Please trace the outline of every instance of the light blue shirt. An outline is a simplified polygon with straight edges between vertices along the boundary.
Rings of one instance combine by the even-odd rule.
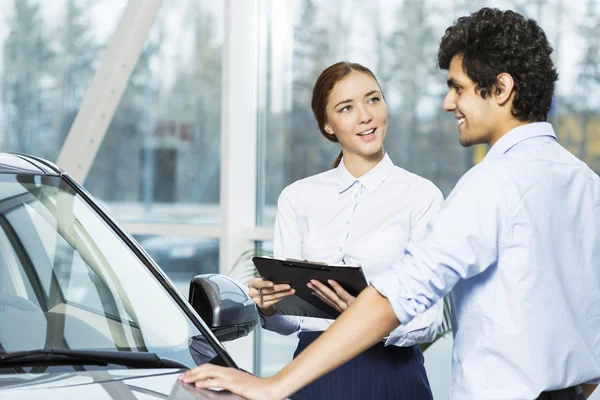
[[[569,387],[582,383],[598,382],[600,377],[600,179],[589,167],[558,144],[552,126],[547,123],[533,123],[513,129],[495,143],[483,161],[465,174],[429,224],[424,236],[408,244],[405,256],[372,281],[373,286],[389,300],[400,322],[407,323],[452,290],[454,345],[452,357],[453,384],[450,393],[450,399],[534,399],[543,391]]]
[[[335,169],[297,181],[285,188],[279,198],[274,234],[274,257],[279,258],[293,258],[324,262],[336,265],[361,265],[367,279],[371,280],[403,254],[404,248],[411,238],[420,237],[424,232],[428,221],[439,209],[443,200],[442,194],[433,183],[394,165],[386,153],[383,159],[368,173],[357,179],[350,174],[343,162]],[[435,337],[443,316],[443,301],[438,305],[414,320],[392,332],[386,343],[398,346],[409,346],[416,343],[431,342]],[[325,319],[291,316],[277,314],[271,317],[262,317],[264,328],[284,334],[291,334],[300,331],[325,331],[333,321]]]

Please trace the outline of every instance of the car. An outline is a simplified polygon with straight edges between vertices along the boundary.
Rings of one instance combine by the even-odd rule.
[[[0,399],[188,399],[197,398],[241,399],[223,391],[201,390],[178,381],[177,376],[186,369],[206,363],[239,368],[221,343],[247,335],[256,325],[259,319],[257,311],[242,284],[222,275],[208,274],[195,276],[190,284],[188,300],[177,290],[171,281],[140,245],[112,218],[100,203],[67,173],[45,159],[21,154],[0,153]]]

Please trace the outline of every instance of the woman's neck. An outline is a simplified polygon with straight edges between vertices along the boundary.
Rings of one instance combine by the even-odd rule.
[[[343,154],[343,162],[345,167],[352,176],[356,178],[360,178],[371,170],[383,159],[385,152],[382,148],[381,151],[369,156],[365,156],[349,153],[351,154]]]

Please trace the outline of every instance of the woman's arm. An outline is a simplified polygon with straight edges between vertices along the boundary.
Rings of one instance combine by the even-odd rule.
[[[196,387],[216,387],[223,388],[251,400],[278,400],[286,398],[301,388],[371,347],[378,342],[399,324],[389,301],[370,285],[358,296],[350,308],[341,315],[322,335],[274,377],[262,379],[236,369],[207,364],[189,370],[180,376],[180,380],[187,383],[195,382]]]
[[[301,259],[301,236],[296,217],[296,212],[288,195],[289,186],[283,190],[278,199],[277,212],[275,223],[273,245],[274,257],[279,259],[292,258]],[[276,303],[271,302],[268,307],[260,308],[261,314],[261,326],[266,329],[285,335],[289,335],[297,332],[300,328],[300,317],[296,316],[284,316],[276,312]],[[287,295],[294,294],[291,290]]]

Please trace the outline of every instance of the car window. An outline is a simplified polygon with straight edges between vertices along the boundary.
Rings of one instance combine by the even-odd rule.
[[[15,213],[26,212],[28,217],[31,221],[33,229],[29,234],[38,236],[48,259],[49,267],[54,271],[62,296],[62,301],[71,304],[76,304],[99,312],[103,312],[114,317],[121,317],[131,320],[130,316],[125,312],[124,316],[119,315],[119,308],[110,301],[103,303],[103,299],[109,299],[111,290],[105,281],[99,277],[97,272],[89,267],[82,258],[80,253],[70,245],[57,231],[56,222],[46,208],[37,206],[35,210],[28,203],[6,215],[9,220]],[[42,282],[48,293],[51,289],[51,280],[49,276]]]
[[[0,222],[0,291],[24,298],[32,302],[38,306],[37,298],[33,295],[33,291],[29,282],[24,276],[24,270],[12,246],[10,246],[10,242],[4,229],[2,222]]]
[[[0,176],[0,303],[0,352],[24,351],[45,348],[155,352],[191,366],[213,360],[217,354],[210,341],[206,340],[198,329],[148,268],[114,231],[75,190],[59,177],[15,176]]]

